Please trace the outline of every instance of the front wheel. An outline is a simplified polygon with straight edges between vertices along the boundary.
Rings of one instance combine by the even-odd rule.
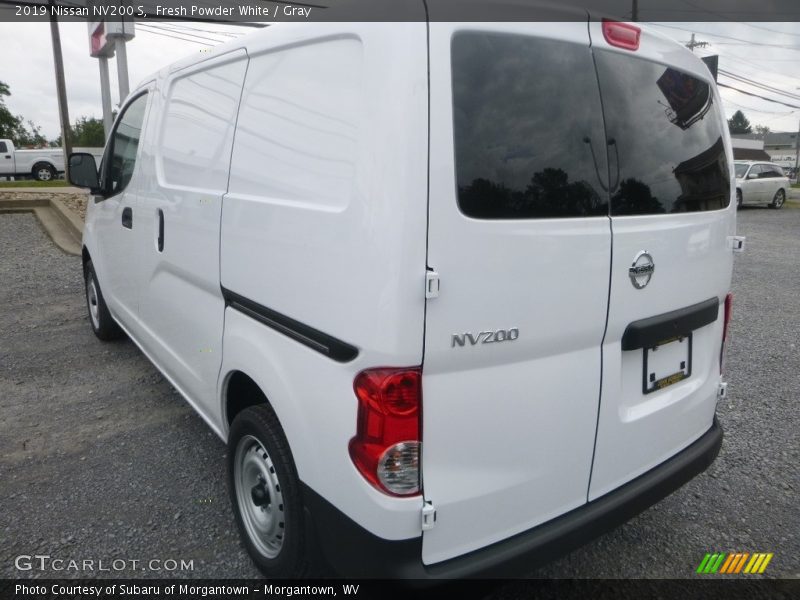
[[[771,204],[770,205],[772,208],[779,209],[782,207],[785,201],[785,192],[783,189],[779,189],[776,193]]]
[[[94,333],[101,341],[109,341],[121,338],[123,336],[123,332],[119,326],[114,320],[109,311],[105,302],[91,261],[87,261],[84,271],[87,307],[89,315],[89,320]]]
[[[297,578],[308,573],[305,549],[303,508],[299,481],[289,446],[278,420],[271,408],[265,404],[247,408],[237,415],[231,427],[228,444],[228,475],[230,496],[238,528],[246,549],[259,570],[268,578]]]
[[[39,181],[50,181],[56,179],[57,173],[53,166],[46,163],[40,163],[34,166],[32,173],[35,179]]]

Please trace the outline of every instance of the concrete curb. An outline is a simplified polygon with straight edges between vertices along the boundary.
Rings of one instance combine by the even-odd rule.
[[[0,213],[7,212],[13,213],[28,212],[33,212],[40,222],[48,235],[59,248],[68,254],[81,255],[83,224],[82,220],[60,200],[55,198],[41,198],[41,192],[36,196],[29,199],[7,199],[0,197]],[[33,196],[37,195],[35,192],[25,192]]]

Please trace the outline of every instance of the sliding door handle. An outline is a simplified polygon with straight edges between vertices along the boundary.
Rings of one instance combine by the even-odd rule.
[[[125,207],[122,212],[121,222],[123,227],[130,229],[132,229],[132,207]]]
[[[159,252],[163,252],[164,246],[164,214],[162,209],[158,209],[158,231],[157,246]]]

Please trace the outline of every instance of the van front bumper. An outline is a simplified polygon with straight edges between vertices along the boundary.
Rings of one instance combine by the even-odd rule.
[[[659,501],[705,470],[716,458],[722,443],[723,431],[715,417],[712,427],[700,438],[685,449],[665,462],[606,495],[541,525],[489,546],[449,560],[431,565],[424,565],[421,560],[422,537],[396,541],[382,539],[364,529],[307,486],[303,488],[306,511],[309,549],[318,551],[320,557],[343,576],[415,579],[443,579],[473,577],[508,577],[524,575],[618,526]]]

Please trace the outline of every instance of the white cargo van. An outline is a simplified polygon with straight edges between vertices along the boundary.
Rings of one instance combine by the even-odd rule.
[[[90,155],[71,156],[72,183],[93,188],[85,225],[83,257],[90,322],[101,340],[126,332],[229,447],[229,487],[237,522],[252,560],[269,576],[298,576],[320,557],[348,576],[451,577],[528,570],[630,518],[708,467],[723,440],[714,409],[725,389],[721,372],[736,235],[732,153],[719,94],[704,63],[676,43],[628,23],[586,21],[557,23],[367,23],[287,24],[269,28],[167,69],[142,83],[120,110],[98,175]]]

